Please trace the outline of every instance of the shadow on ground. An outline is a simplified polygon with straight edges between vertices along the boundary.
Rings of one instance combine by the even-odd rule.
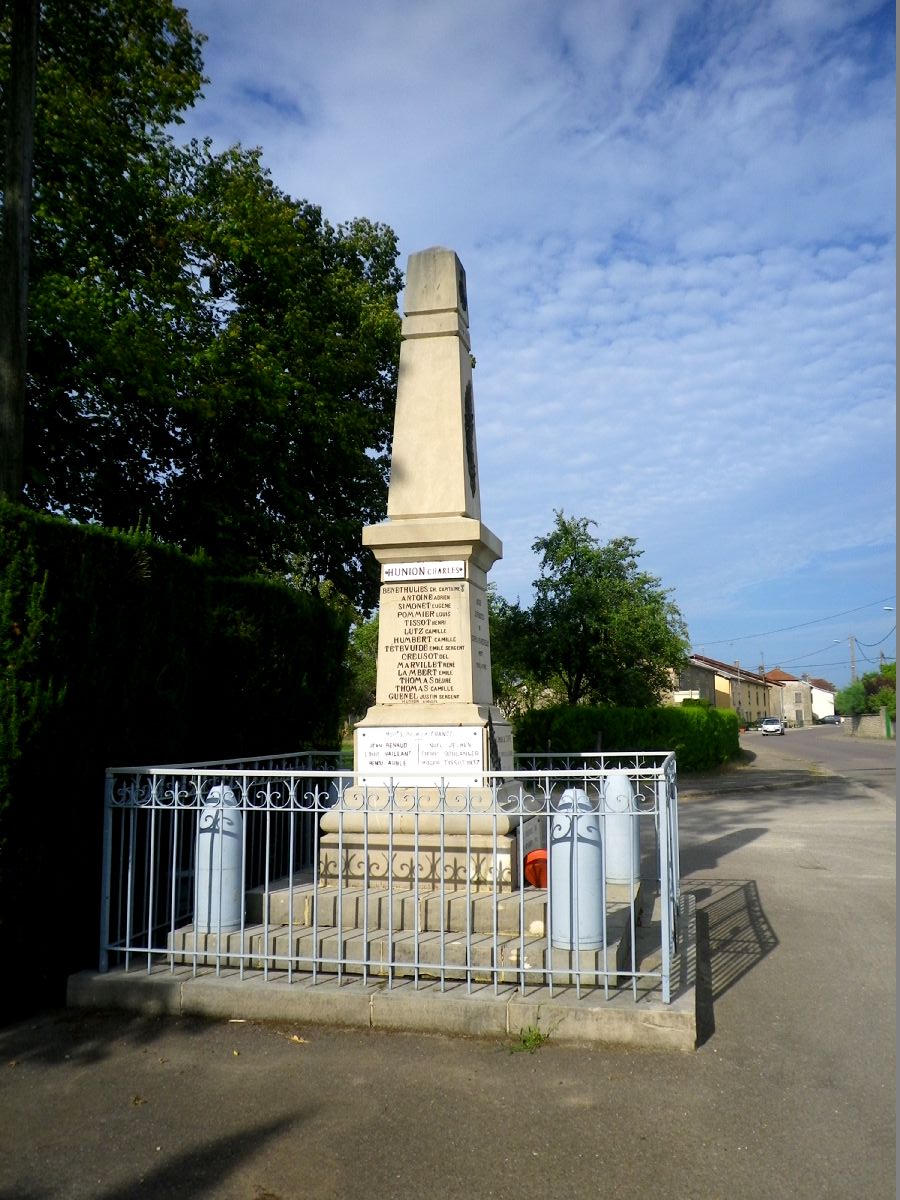
[[[706,879],[693,877],[687,882],[686,891],[693,895],[696,905],[696,991],[698,1044],[703,1044],[715,1031],[714,1005],[717,1000],[778,946],[778,938],[762,906],[755,880]]]
[[[245,1159],[257,1156],[267,1143],[298,1123],[303,1117],[294,1116],[257,1124],[199,1144],[187,1152],[171,1156],[157,1168],[142,1173],[140,1177],[94,1193],[94,1200],[132,1200],[136,1196],[200,1197],[219,1193],[224,1181]],[[48,1200],[56,1191],[0,1191],[0,1200]],[[267,1196],[272,1200],[281,1200],[273,1194],[257,1190],[257,1197]]]
[[[127,1043],[143,1049],[176,1029],[181,1035],[192,1036],[203,1033],[208,1026],[208,1022],[198,1019],[164,1016],[159,1017],[73,1009],[37,1014],[0,1029],[0,1061],[22,1063],[32,1062],[48,1065],[65,1064],[85,1067],[102,1061],[110,1055],[115,1047]]]

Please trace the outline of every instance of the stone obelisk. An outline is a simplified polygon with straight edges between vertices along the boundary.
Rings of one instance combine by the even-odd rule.
[[[433,248],[410,255],[406,280],[387,521],[363,528],[363,540],[381,566],[376,702],[354,730],[354,784],[335,811],[325,816],[320,872],[329,878],[356,876],[352,835],[365,829],[370,884],[381,874],[399,878],[411,871],[411,862],[398,863],[399,838],[415,830],[421,858],[423,836],[440,831],[445,835],[441,873],[454,875],[458,883],[497,871],[497,834],[506,850],[516,823],[494,813],[494,793],[484,771],[513,773],[512,730],[500,710],[493,705],[486,575],[502,554],[501,542],[481,521],[467,293],[464,269],[453,250]],[[455,819],[462,842],[495,864],[482,869],[472,857],[447,866],[446,841]],[[393,860],[381,862],[372,838],[389,831]],[[448,794],[455,797],[461,812],[474,809],[485,815],[446,817]],[[396,789],[405,789],[404,812],[434,810],[434,817],[398,814]],[[336,852],[339,827],[345,863],[338,867]],[[509,878],[510,858],[504,855],[503,877]],[[437,870],[436,841],[428,860]]]
[[[363,542],[382,565],[376,702],[355,730],[355,768],[362,783],[370,772],[410,772],[423,784],[456,783],[480,786],[484,770],[512,770],[512,739],[508,722],[493,705],[486,582],[487,571],[502,554],[501,543],[481,520],[466,282],[463,268],[453,250],[434,248],[410,256],[406,282],[387,521],[363,529]]]

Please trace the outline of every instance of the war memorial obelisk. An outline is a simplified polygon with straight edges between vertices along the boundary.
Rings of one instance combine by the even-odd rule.
[[[346,839],[364,828],[371,861],[373,835],[390,831],[392,849],[398,836],[413,832],[412,816],[388,815],[397,804],[379,802],[389,789],[407,788],[419,810],[446,808],[447,788],[470,799],[477,788],[480,810],[494,807],[484,771],[513,772],[512,731],[501,711],[493,705],[486,577],[490,567],[503,555],[500,541],[481,521],[466,283],[464,269],[452,249],[432,248],[409,256],[386,522],[363,528],[363,540],[381,566],[376,702],[354,730],[354,786],[335,812],[326,816],[320,869],[333,878],[339,814],[345,862],[340,874],[352,874]],[[513,822],[486,816],[471,819],[468,835],[513,833]],[[418,818],[418,835],[439,830],[436,816]],[[380,870],[372,860],[367,876],[374,881]],[[444,816],[440,827],[446,835],[451,831]]]
[[[355,767],[363,782],[368,772],[421,770],[423,782],[449,781],[481,785],[481,770],[512,769],[512,737],[504,717],[493,707],[486,585],[487,570],[502,556],[501,543],[481,520],[465,270],[452,250],[433,248],[410,256],[406,282],[387,521],[363,529],[363,541],[382,566],[376,703],[355,729]],[[405,750],[397,746],[396,729],[404,730]]]

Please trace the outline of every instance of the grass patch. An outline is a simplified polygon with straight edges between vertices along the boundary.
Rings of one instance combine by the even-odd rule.
[[[534,1024],[523,1027],[519,1032],[518,1039],[510,1047],[510,1053],[524,1052],[535,1053],[548,1041],[556,1027],[555,1025],[545,1031],[540,1028],[540,1010],[538,1010],[537,1018]]]

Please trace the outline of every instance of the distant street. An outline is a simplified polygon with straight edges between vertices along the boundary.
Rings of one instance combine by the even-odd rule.
[[[757,731],[751,731],[741,736],[741,744],[745,750],[785,761],[796,760],[811,763],[828,771],[884,791],[894,796],[896,792],[896,742],[858,738],[847,735],[841,726],[818,725],[800,729],[788,729],[784,736],[764,736]]]

